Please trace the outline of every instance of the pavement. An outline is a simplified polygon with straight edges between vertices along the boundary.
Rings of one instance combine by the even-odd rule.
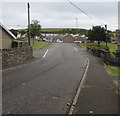
[[[75,49],[76,45],[74,44],[55,43],[45,48],[34,52],[34,56],[39,58],[40,56],[40,59],[33,62],[6,70],[3,70],[2,75],[2,113],[5,114],[67,114],[69,110],[71,102],[73,100],[84,72],[86,68],[87,61],[83,56],[79,54],[77,50]]]
[[[92,54],[88,52],[83,48],[81,48],[77,47],[77,49],[85,55],[89,60],[90,65],[89,66],[85,80],[82,86],[82,87],[78,101],[76,106],[74,109],[74,114],[78,114],[82,116],[84,114],[119,114],[118,105],[118,89],[116,85],[115,87],[114,81],[117,80],[118,80],[118,76],[116,76],[108,74],[106,70],[105,71],[105,66],[101,59],[92,55]]]

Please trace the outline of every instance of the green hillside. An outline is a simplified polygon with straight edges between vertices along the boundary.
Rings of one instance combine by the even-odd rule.
[[[42,28],[41,31],[41,33],[52,33],[63,34],[67,33],[74,34],[80,34],[83,35],[81,34],[87,35],[88,31],[89,30],[83,29],[69,28]],[[20,29],[17,31],[22,32],[24,31],[27,32],[27,29]]]

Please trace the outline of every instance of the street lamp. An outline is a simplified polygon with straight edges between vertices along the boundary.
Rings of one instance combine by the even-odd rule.
[[[30,47],[30,7],[29,3],[27,3],[28,9],[28,44]]]
[[[106,36],[107,34],[107,25],[105,25],[105,26]],[[107,45],[107,35],[106,37],[106,47]]]
[[[78,28],[78,18],[75,18],[76,22],[76,28]]]

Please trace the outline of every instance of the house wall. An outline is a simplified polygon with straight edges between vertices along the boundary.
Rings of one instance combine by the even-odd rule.
[[[74,43],[74,38],[70,36],[67,36],[63,37],[63,43]]]
[[[1,36],[0,37],[0,43],[3,43],[1,44],[0,45],[0,49],[7,49],[12,47],[12,39],[13,39],[5,30],[0,27]]]

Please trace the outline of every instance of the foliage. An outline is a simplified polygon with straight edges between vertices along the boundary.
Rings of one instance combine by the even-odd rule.
[[[40,26],[39,21],[35,20],[32,20],[32,23],[30,25],[30,34],[31,38],[33,38],[40,35],[41,25]]]
[[[22,42],[27,42],[29,41],[17,40],[12,40],[15,42],[19,42],[17,43]]]
[[[113,53],[117,53],[118,47],[117,49],[117,44],[109,44],[106,46],[105,44],[101,44],[99,47],[97,44],[93,43],[81,43],[77,44],[80,45],[82,47],[93,47],[91,48],[96,47],[96,49],[103,49],[109,51]]]
[[[101,44],[99,47],[97,44],[93,43],[79,43],[78,45],[82,46],[83,47],[89,47],[94,51],[98,50],[99,49],[103,49],[107,51],[109,51],[109,47],[104,44]]]
[[[111,53],[112,52],[116,52],[117,49],[118,51],[117,44],[109,44],[107,45],[109,48]]]
[[[109,65],[107,65],[106,68],[111,72],[114,74],[120,74],[120,67],[113,66]]]
[[[26,34],[27,31],[26,30],[22,30],[18,32],[22,35]]]
[[[10,30],[16,37],[18,33],[18,30],[13,29]]]
[[[88,30],[84,29],[68,28],[44,28],[40,29],[41,34],[42,33],[44,33],[48,34],[46,33],[51,34],[68,34],[66,33],[72,34],[76,34],[88,36]],[[26,32],[27,32],[27,29],[19,29],[20,34],[21,33]],[[22,31],[23,31],[24,32],[22,32]]]
[[[79,46],[84,47],[88,47],[91,46],[87,43],[78,43]]]
[[[91,31],[90,29],[88,32],[88,40],[94,41],[98,41],[98,45],[100,45],[100,42],[104,41],[105,43],[106,39],[108,42],[110,39],[109,35],[105,33],[107,32],[106,31],[103,27],[99,26],[94,26]]]
[[[80,29],[70,28],[47,28],[45,29],[41,29],[41,33],[51,33],[64,34],[68,34],[66,33],[73,34],[78,34],[83,35],[83,34],[87,36],[88,34],[88,30],[84,29]]]

